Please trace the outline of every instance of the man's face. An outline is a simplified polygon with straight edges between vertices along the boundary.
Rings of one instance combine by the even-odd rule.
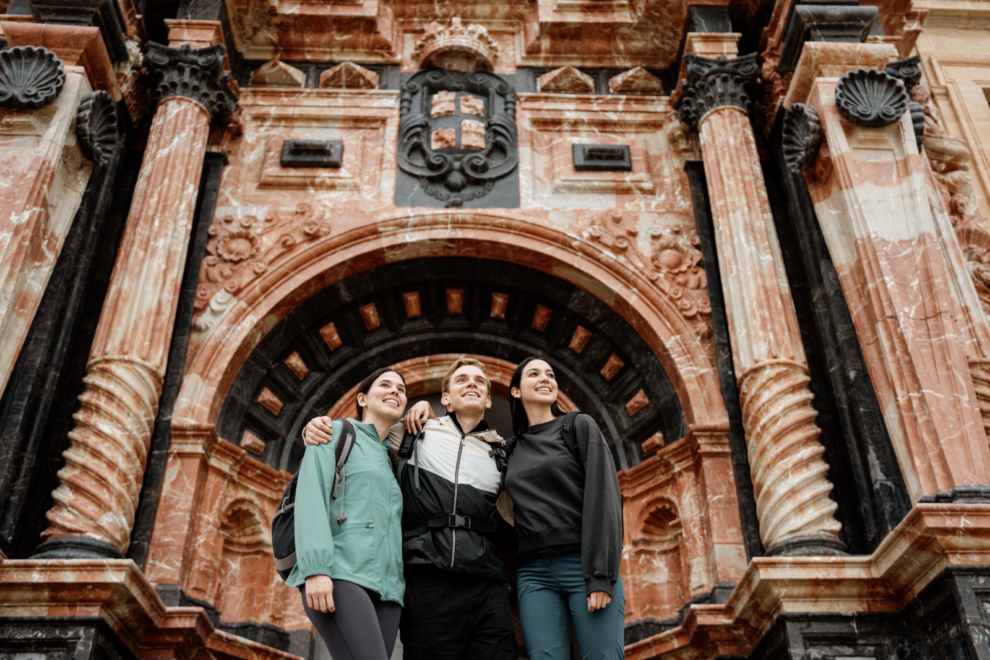
[[[451,376],[448,386],[448,392],[443,393],[441,399],[442,404],[450,411],[478,414],[491,407],[491,401],[484,373],[478,367],[465,365],[457,369]]]

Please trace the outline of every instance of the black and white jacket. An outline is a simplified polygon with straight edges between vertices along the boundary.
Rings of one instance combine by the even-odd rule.
[[[403,496],[403,551],[406,561],[424,559],[443,569],[499,579],[506,579],[504,565],[493,540],[493,534],[447,527],[423,529],[423,520],[453,514],[496,525],[500,518],[496,505],[501,495],[501,474],[494,458],[490,453],[494,447],[504,447],[505,441],[483,421],[468,434],[462,431],[453,413],[425,423],[423,438],[417,442],[412,455],[400,475],[400,486]],[[390,433],[394,458],[403,432],[398,424]]]

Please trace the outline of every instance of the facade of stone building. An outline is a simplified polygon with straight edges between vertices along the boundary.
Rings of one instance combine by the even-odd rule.
[[[611,444],[623,495],[627,659],[808,658],[975,660],[990,657],[990,8],[988,0],[456,0],[0,0],[0,659],[283,660],[320,654],[296,593],[277,578],[271,556],[270,516],[302,453],[300,430],[314,414],[351,415],[355,387],[371,369],[392,364],[406,376],[411,396],[431,396],[456,355],[474,354],[487,364],[495,398],[506,399],[513,366],[529,354],[547,355],[558,371],[563,406],[592,415]]]

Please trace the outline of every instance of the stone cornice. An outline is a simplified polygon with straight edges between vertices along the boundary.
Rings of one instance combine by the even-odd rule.
[[[990,563],[990,506],[978,504],[918,504],[870,556],[824,557],[772,557],[754,558],[724,605],[691,605],[678,627],[626,647],[624,656],[630,660],[686,659],[749,654],[769,628],[779,613],[793,612],[814,613],[884,611],[899,612],[947,566],[985,565]]]
[[[154,89],[154,100],[156,104],[171,96],[183,96],[199,103],[205,108],[213,121],[229,117],[234,111],[238,98],[230,86],[230,74],[223,69],[225,47],[221,44],[192,50],[187,44],[178,49],[149,41],[145,62],[151,76]]]
[[[686,64],[686,77],[681,83],[681,96],[677,104],[677,111],[681,120],[695,130],[704,116],[709,112],[719,107],[728,106],[738,107],[748,114],[752,110],[753,94],[753,84],[760,70],[758,54],[754,53],[745,56],[734,58],[719,57],[714,59],[701,57],[692,53],[688,53],[683,56]]]

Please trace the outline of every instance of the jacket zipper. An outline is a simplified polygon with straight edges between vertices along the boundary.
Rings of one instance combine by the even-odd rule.
[[[461,435],[455,467],[454,491],[453,506],[451,514],[456,516],[459,478],[459,466],[461,461],[462,453],[465,442],[466,435],[461,430]],[[454,568],[456,545],[456,529],[451,527],[452,539],[452,546],[450,568]]]

